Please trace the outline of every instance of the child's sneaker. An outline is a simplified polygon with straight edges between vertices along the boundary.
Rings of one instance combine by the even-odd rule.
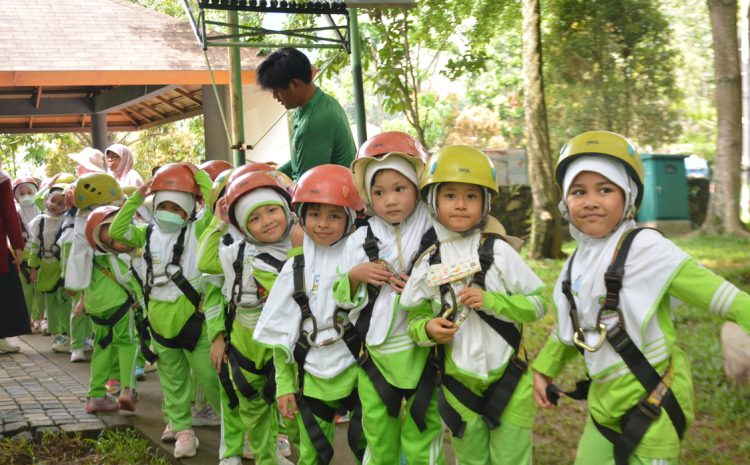
[[[221,421],[209,404],[203,408],[199,410],[192,406],[192,426],[217,426],[221,424]]]
[[[120,408],[117,402],[113,399],[106,397],[101,397],[97,398],[89,398],[85,406],[85,413],[108,413],[117,412]]]
[[[232,456],[234,457],[229,457],[221,459],[219,463],[219,465],[242,465],[242,458],[237,456]]]
[[[108,395],[115,397],[119,396],[120,392],[120,381],[115,379],[109,379],[105,385],[106,390]]]
[[[117,399],[121,409],[133,412],[135,411],[135,405],[137,401],[137,393],[133,390],[129,388],[124,388],[121,393]]]
[[[93,338],[89,337],[85,337],[83,343],[83,350],[86,352],[92,352],[94,349],[94,342]]]
[[[151,363],[147,361],[146,362],[143,368],[143,369],[145,373],[154,372],[157,370],[156,362],[152,363]]]
[[[176,433],[176,441],[174,451],[174,458],[192,457],[195,456],[199,445],[198,439],[192,429],[181,431]]]
[[[143,368],[138,366],[135,366],[135,374],[136,380],[141,381],[145,380],[146,377],[145,372]]]
[[[87,359],[85,354],[84,349],[74,349],[71,353],[70,361],[74,363],[78,363],[85,362]]]
[[[61,353],[65,353],[69,352],[70,348],[70,341],[68,336],[62,335],[58,335],[54,337],[52,347],[53,352]]]
[[[276,447],[277,453],[284,457],[289,457],[292,453],[291,446],[287,434],[279,434],[277,438]]]
[[[45,336],[49,336],[52,334],[49,332],[48,325],[48,320],[44,319],[40,321],[40,330],[43,334]]]
[[[0,353],[16,353],[20,351],[20,347],[14,345],[10,343],[4,338],[0,338]]]
[[[347,412],[340,415],[335,415],[334,423],[337,424],[345,424],[349,422],[349,412]]]
[[[176,441],[176,438],[175,433],[172,429],[172,427],[171,422],[168,422],[160,438],[162,442],[167,443],[171,443]]]

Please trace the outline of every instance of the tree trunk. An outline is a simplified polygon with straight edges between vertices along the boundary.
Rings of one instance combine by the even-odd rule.
[[[741,83],[737,19],[737,0],[708,0],[712,29],[716,91],[716,103],[718,127],[715,163],[713,173],[713,182],[714,186],[702,231],[713,234],[743,234],[745,231],[739,219],[739,210],[742,138],[741,107]]]
[[[524,0],[522,9],[523,25],[523,47],[524,101],[528,167],[533,205],[531,232],[530,253],[533,258],[558,258],[562,257],[561,244],[561,216],[557,207],[559,200],[558,190],[554,182],[554,161],[552,157],[550,147],[542,70],[542,54],[540,34],[540,9],[539,0]]]

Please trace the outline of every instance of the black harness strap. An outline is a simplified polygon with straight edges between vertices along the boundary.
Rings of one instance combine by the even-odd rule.
[[[274,405],[276,388],[275,377],[275,371],[272,359],[268,361],[260,368],[250,359],[246,357],[232,345],[228,344],[228,349],[229,367],[231,368],[232,378],[237,388],[244,397],[251,401],[261,396],[266,403],[270,405]],[[253,388],[242,373],[241,368],[257,375],[266,376],[266,381],[262,393]]]
[[[202,332],[202,326],[206,316],[199,311],[201,296],[185,277],[182,272],[181,259],[184,252],[184,245],[187,226],[181,229],[173,250],[172,259],[167,266],[174,265],[179,270],[169,277],[172,281],[188,299],[194,307],[194,311],[178,334],[172,338],[167,338],[160,335],[151,326],[150,331],[153,338],[163,346],[174,349],[184,349],[190,351],[194,350]],[[150,240],[153,230],[153,223],[147,226],[145,251],[143,257],[147,264],[147,278],[144,287],[144,301],[148,307],[151,289],[152,269],[152,256],[150,246]]]
[[[49,250],[45,247],[44,230],[45,218],[43,214],[40,220],[38,229],[39,245],[39,255],[41,259],[42,253],[51,252],[56,260],[60,260],[61,256],[61,250],[58,242],[64,231],[73,227],[73,223],[67,223],[63,222],[55,235],[53,243],[49,248]]]
[[[608,329],[606,333],[607,341],[620,356],[647,393],[637,404],[627,411],[620,421],[622,434],[601,424],[592,417],[592,421],[603,436],[613,444],[616,465],[627,465],[629,459],[654,420],[660,416],[662,406],[671,420],[679,438],[683,438],[686,428],[686,420],[682,409],[664,377],[658,373],[627,333],[619,303],[619,293],[621,289],[627,255],[637,234],[645,228],[636,228],[626,233],[620,244],[604,277],[607,292],[605,300],[600,311],[616,312],[618,316],[618,324]],[[571,259],[568,266],[566,279],[563,283],[562,289],[571,307],[570,312],[575,331],[579,326],[576,306],[571,291]],[[577,390],[565,394],[574,398],[587,390],[590,380],[577,382]],[[560,390],[555,386],[550,386],[547,393],[552,392],[554,397],[549,399],[556,403]]]
[[[438,408],[443,420],[456,437],[462,438],[466,425],[459,412],[448,403],[442,388],[446,388],[463,405],[481,416],[491,430],[500,426],[500,418],[511,399],[521,378],[528,369],[528,363],[518,355],[522,352],[521,343],[522,337],[521,332],[514,324],[500,320],[480,311],[476,313],[515,350],[502,376],[488,387],[483,396],[477,395],[455,378],[445,373],[445,348],[441,344],[437,348],[438,365],[441,372],[438,401]],[[494,241],[500,237],[489,233],[478,251],[481,270],[473,275],[472,284],[484,290],[486,274],[494,260]],[[430,264],[441,263],[439,247],[430,259]],[[442,284],[441,289],[441,296],[447,292],[449,284]]]
[[[101,326],[106,326],[108,330],[107,334],[96,343],[103,349],[105,349],[109,346],[113,339],[113,328],[129,311],[134,301],[129,294],[127,299],[117,310],[113,315],[108,318],[103,318],[92,314],[88,314],[93,322]]]
[[[150,349],[151,335],[149,329],[148,319],[144,317],[142,312],[146,311],[145,307],[141,312],[136,312],[136,328],[138,332],[140,343],[140,349],[142,354],[147,361],[152,364],[158,361],[158,356]],[[134,268],[131,265],[130,269],[131,273],[143,292],[145,292],[145,289],[143,281]]]
[[[294,257],[293,264],[293,274],[294,290],[292,297],[300,308],[301,316],[299,328],[299,337],[295,345],[293,356],[298,365],[300,389],[296,396],[297,404],[308,435],[318,455],[318,464],[327,465],[332,461],[334,451],[330,442],[315,418],[317,416],[328,422],[334,421],[335,409],[327,405],[323,401],[305,396],[303,383],[304,379],[304,366],[307,354],[311,347],[307,337],[307,332],[303,330],[304,322],[311,317],[315,321],[309,305],[309,299],[306,292],[304,282],[304,270],[305,266],[304,255],[300,254]],[[355,455],[361,461],[364,455],[364,449],[359,446],[362,440],[361,406],[356,388],[347,398],[342,400],[343,405],[352,412],[347,435],[350,448]],[[355,333],[351,328],[350,333]]]

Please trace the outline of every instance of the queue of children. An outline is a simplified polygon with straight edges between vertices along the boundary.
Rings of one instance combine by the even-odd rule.
[[[532,464],[535,407],[552,408],[561,395],[588,400],[589,417],[577,451],[576,464],[677,463],[681,441],[694,416],[690,367],[685,353],[676,346],[677,336],[671,316],[671,297],[719,314],[750,332],[750,296],[703,267],[656,230],[637,228],[634,217],[643,197],[644,172],[638,151],[628,139],[608,131],[590,131],[574,137],[561,151],[555,175],[562,194],[560,207],[578,247],[562,268],[549,303],[541,281],[518,253],[519,245],[489,213],[498,193],[496,167],[482,151],[468,146],[445,146],[431,155],[412,137],[395,131],[375,135],[362,145],[351,168],[326,164],[311,169],[295,183],[266,164],[252,163],[236,169],[226,162],[166,164],[125,200],[116,181],[108,174],[56,175],[41,186],[32,178],[19,178],[13,188],[28,239],[23,285],[36,327],[44,314],[57,351],[70,347],[72,299],[80,302],[72,313],[89,315],[94,329],[88,412],[135,411],[137,398],[135,369],[140,351],[156,363],[164,397],[165,441],[175,441],[174,457],[194,457],[199,446],[191,417],[192,380],[199,385],[221,421],[220,465],[237,465],[250,454],[259,465],[288,464],[292,444],[302,465],[328,465],[333,459],[334,415],[341,406],[351,413],[347,441],[357,461],[364,464],[445,464],[444,428],[448,427],[457,463],[473,465]],[[527,359],[522,327],[544,317],[554,302],[558,322],[535,361]],[[583,354],[588,378],[576,391],[563,392],[551,382],[577,353]],[[120,380],[119,396],[107,395],[106,382]],[[71,223],[64,218],[70,208],[76,209]],[[59,240],[70,223],[69,240]]]

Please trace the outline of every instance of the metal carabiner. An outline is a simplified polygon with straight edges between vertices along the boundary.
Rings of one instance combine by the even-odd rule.
[[[342,325],[334,324],[332,325],[328,325],[320,328],[319,331],[314,331],[311,333],[307,333],[306,337],[308,344],[312,347],[317,348],[321,348],[332,344],[337,342],[343,338],[345,331],[345,327]],[[334,336],[326,339],[318,343],[316,340],[317,338],[317,334],[328,329],[336,329],[338,333]]]
[[[580,328],[575,330],[574,333],[573,341],[575,345],[589,352],[595,352],[600,349],[606,340],[607,332],[606,326],[602,323],[598,323],[598,325],[587,328]],[[597,329],[599,333],[599,340],[595,345],[589,346],[585,341],[584,331],[596,331]]]
[[[452,319],[451,316],[455,311],[458,307],[456,296],[452,286],[448,285],[448,293],[451,299],[451,305],[446,306],[445,298],[445,294],[441,292],[441,311],[439,316],[453,322],[456,318],[455,314]]]
[[[384,268],[395,277],[399,278],[399,274],[398,272],[389,262],[384,259],[381,258],[373,262],[378,264],[383,265]]]

